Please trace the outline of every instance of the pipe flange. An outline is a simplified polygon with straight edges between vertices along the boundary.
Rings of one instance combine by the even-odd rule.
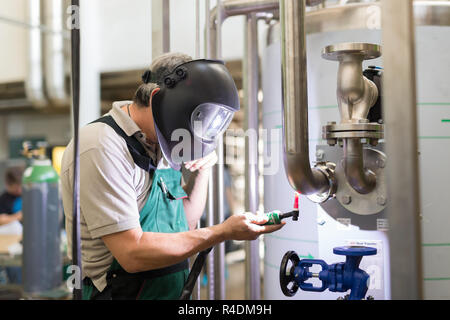
[[[384,139],[384,125],[379,124],[375,123],[346,123],[342,124],[330,124],[323,127],[323,139],[327,140],[334,139],[359,138],[364,139],[378,139],[376,140]]]
[[[361,60],[369,60],[377,58],[381,56],[381,46],[375,44],[365,43],[339,43],[341,44],[330,45],[323,49],[322,53],[322,57],[327,60],[336,61],[340,61],[343,57],[351,55],[356,55],[361,57]]]
[[[321,204],[325,202],[331,198],[333,198],[336,193],[337,189],[337,181],[335,176],[335,172],[336,164],[331,162],[319,162],[315,165],[315,169],[319,171],[325,175],[329,183],[329,187],[327,191],[320,193],[306,196],[308,199],[315,203]]]
[[[350,131],[346,132],[329,132],[323,133],[323,139],[327,140],[332,139],[349,139],[353,138],[370,139],[384,139],[384,132],[362,131]]]
[[[323,131],[326,132],[338,132],[359,131],[368,131],[372,132],[373,131],[375,132],[384,131],[384,125],[376,123],[343,123],[339,124],[331,123],[323,127]]]

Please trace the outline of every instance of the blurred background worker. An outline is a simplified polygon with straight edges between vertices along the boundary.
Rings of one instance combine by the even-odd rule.
[[[0,234],[21,232],[20,223],[17,222],[22,220],[22,185],[23,167],[11,167],[6,170],[5,177],[5,183],[6,189],[0,196]]]
[[[22,220],[22,185],[23,167],[9,167],[5,173],[5,185],[6,189],[0,196],[0,235],[22,235],[22,225],[20,221]],[[6,267],[4,270],[7,278],[2,281],[12,284],[20,284],[22,280],[21,273],[21,267]]]

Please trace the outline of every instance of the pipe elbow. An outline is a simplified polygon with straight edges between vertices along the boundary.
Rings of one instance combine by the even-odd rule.
[[[309,159],[305,160],[301,155],[293,154],[287,154],[285,158],[285,165],[287,177],[290,184],[294,190],[301,194],[306,195],[311,195],[326,192],[329,188],[330,184],[326,176],[321,171],[310,166]]]
[[[354,190],[361,194],[367,194],[374,190],[376,186],[376,175],[370,170],[364,168],[363,152],[363,148],[361,143],[359,139],[344,139],[344,167],[345,173],[347,180]]]

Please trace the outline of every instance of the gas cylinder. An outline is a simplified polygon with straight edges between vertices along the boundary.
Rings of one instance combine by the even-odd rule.
[[[60,246],[61,224],[60,178],[55,170],[52,166],[51,161],[43,156],[36,159],[32,159],[30,167],[25,170],[23,180],[23,258],[22,262],[23,276],[23,285],[25,293],[34,295],[51,291],[59,287],[62,282],[62,258]]]

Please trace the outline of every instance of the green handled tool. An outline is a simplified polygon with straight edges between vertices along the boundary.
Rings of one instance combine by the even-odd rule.
[[[299,214],[299,210],[295,210],[288,213],[282,213],[279,211],[274,211],[267,213],[266,214],[268,218],[268,222],[263,225],[276,225],[281,224],[281,220],[291,217],[293,218],[293,221],[298,221]]]

